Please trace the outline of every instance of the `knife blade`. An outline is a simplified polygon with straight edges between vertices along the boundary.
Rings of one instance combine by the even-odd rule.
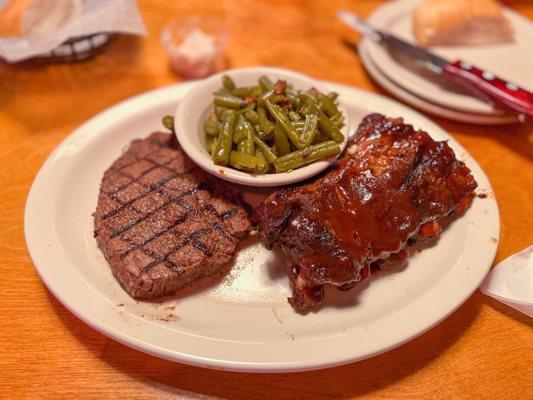
[[[462,85],[479,97],[497,104],[507,109],[529,117],[533,116],[533,93],[528,91],[489,72],[474,66],[467,62],[459,60],[451,62],[437,55],[403,40],[391,34],[378,29],[365,21],[355,14],[347,11],[339,10],[337,14],[340,20],[353,29],[363,34],[371,40],[385,45],[390,48],[405,54],[433,72],[446,77]]]

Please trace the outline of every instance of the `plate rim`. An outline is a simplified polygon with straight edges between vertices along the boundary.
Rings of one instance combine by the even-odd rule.
[[[130,115],[148,105],[144,103],[155,103],[166,95],[179,91],[184,92],[196,82],[190,82],[153,90],[123,101],[101,112],[79,127],[62,141],[49,156],[37,174],[27,197],[24,216],[24,229],[27,249],[36,271],[52,294],[70,311],[80,319],[101,333],[125,345],[158,357],[191,365],[215,369],[248,372],[293,372],[319,369],[346,364],[374,356],[394,348],[422,334],[443,320],[465,302],[477,288],[489,270],[497,251],[497,244],[488,245],[483,254],[483,262],[474,281],[459,283],[468,287],[459,295],[445,299],[438,307],[446,310],[425,318],[422,327],[416,324],[410,324],[401,339],[380,348],[374,345],[363,355],[344,352],[341,358],[314,361],[291,361],[283,362],[239,361],[199,356],[181,351],[169,350],[130,333],[121,331],[97,314],[81,309],[77,297],[69,297],[68,289],[51,280],[52,273],[48,270],[45,264],[57,262],[55,258],[44,260],[40,257],[49,253],[47,246],[41,245],[42,237],[32,224],[33,212],[39,209],[37,204],[39,192],[46,182],[47,175],[57,162],[61,162],[61,152],[72,142],[93,139],[103,134],[103,129],[91,135],[86,134],[93,126],[111,121],[117,112],[127,110]],[[468,164],[478,179],[486,181],[487,187],[492,190],[488,178],[470,154],[447,132],[425,116],[396,101],[377,94],[340,84],[327,83],[334,87],[348,91],[357,96],[369,96],[375,101],[403,111],[407,115],[414,117],[423,125],[431,126],[439,135],[443,135],[469,159]],[[489,197],[486,204],[494,211],[493,217],[490,221],[491,234],[498,240],[500,231],[500,221],[497,203],[494,198]],[[94,291],[92,287],[80,277],[81,284]],[[449,273],[439,284],[443,285],[449,277]],[[349,335],[344,335],[337,340],[349,339]],[[103,308],[112,304],[94,304]],[[417,316],[411,320],[416,321]],[[305,344],[305,339],[300,342]]]

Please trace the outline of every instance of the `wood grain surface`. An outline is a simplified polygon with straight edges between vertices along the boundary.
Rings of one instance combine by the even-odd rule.
[[[533,342],[531,319],[476,292],[462,307],[438,326],[416,339],[388,353],[354,364],[315,372],[263,375],[211,371],[161,360],[123,346],[88,327],[59,304],[42,283],[32,265],[25,247],[22,221],[26,196],[38,169],[57,144],[84,121],[116,103],[133,95],[180,81],[167,67],[167,58],[158,38],[162,26],[172,18],[194,14],[217,16],[224,21],[231,35],[226,55],[230,66],[269,65],[293,69],[321,79],[340,82],[378,93],[384,93],[366,74],[356,53],[341,44],[342,37],[355,37],[334,18],[334,10],[342,6],[366,16],[385,2],[372,0],[334,1],[233,1],[139,0],[139,4],[149,32],[145,38],[119,36],[96,58],[77,64],[38,65],[31,63],[18,66],[0,65],[0,272],[2,287],[0,291],[0,398],[140,398],[318,399],[371,398],[400,399],[420,398],[533,399]],[[480,127],[434,118],[474,156],[491,180],[501,211],[501,238],[496,262],[533,243],[533,139],[532,126]],[[504,2],[529,18],[533,18],[533,0],[517,0]]]

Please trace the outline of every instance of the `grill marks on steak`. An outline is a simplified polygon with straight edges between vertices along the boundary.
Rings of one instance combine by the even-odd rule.
[[[435,142],[427,133],[415,130],[400,119],[388,119],[378,114],[372,114],[364,118],[354,138],[349,141],[347,152],[338,164],[317,179],[296,187],[280,189],[266,199],[254,212],[254,220],[258,223],[263,242],[268,249],[279,244],[289,259],[288,271],[294,295],[289,300],[294,308],[303,312],[318,308],[323,302],[325,283],[347,289],[370,275],[372,267],[386,259],[390,260],[406,258],[405,245],[419,232],[432,231],[437,235],[439,231],[435,221],[451,213],[463,210],[470,204],[476,184],[467,167],[457,159],[446,142]],[[420,229],[427,226],[433,229]]]
[[[235,190],[199,169],[183,152],[172,134],[155,133],[145,139],[133,141],[127,151],[117,159],[105,173],[102,181],[95,218],[95,236],[118,281],[133,298],[152,298],[171,293],[194,279],[211,273],[229,262],[235,250],[238,240],[250,230],[250,223],[244,204]]]

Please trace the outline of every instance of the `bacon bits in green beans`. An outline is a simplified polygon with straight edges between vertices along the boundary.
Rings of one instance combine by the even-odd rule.
[[[304,91],[294,90],[289,82],[278,80],[272,80],[265,76],[260,77],[256,84],[240,86],[228,75],[223,75],[221,88],[213,95],[214,112],[207,118],[202,127],[204,132],[206,149],[216,164],[229,166],[233,168],[255,174],[276,173],[284,173],[339,154],[340,146],[344,139],[341,129],[343,125],[344,116],[337,106],[338,93],[322,93],[315,88]],[[165,126],[170,127],[168,118]]]

